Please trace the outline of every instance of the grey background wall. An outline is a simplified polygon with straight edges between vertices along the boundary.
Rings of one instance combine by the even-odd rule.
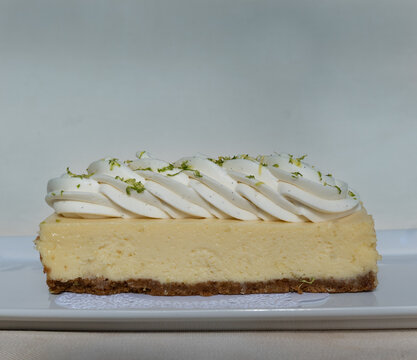
[[[309,155],[310,162],[349,182],[360,194],[366,206],[375,217],[377,229],[417,227],[417,145],[417,1],[356,1],[277,1],[257,0],[91,1],[0,0],[0,235],[35,234],[39,222],[52,211],[43,201],[47,179],[60,175],[68,165],[75,171],[83,171],[91,161],[109,155],[122,158],[132,158],[136,150],[146,149],[159,157],[170,160],[200,152],[211,155],[243,153],[257,154],[278,151]]]

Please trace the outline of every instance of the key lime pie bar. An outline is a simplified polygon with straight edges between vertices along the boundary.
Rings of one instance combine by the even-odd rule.
[[[309,165],[304,161],[305,155],[299,158],[286,154],[252,157],[245,155],[212,159],[203,156],[185,157],[173,163],[164,162],[141,151],[135,160],[122,162],[114,158],[105,158],[92,163],[83,175],[74,174],[69,168],[63,176],[49,180],[46,201],[55,210],[54,214],[41,223],[39,236],[36,242],[47,277],[47,283],[52,294],[67,291],[96,294],[111,294],[123,292],[135,292],[156,295],[199,295],[289,292],[353,292],[374,290],[377,284],[377,262],[376,239],[373,221],[362,206],[357,193],[344,182]]]

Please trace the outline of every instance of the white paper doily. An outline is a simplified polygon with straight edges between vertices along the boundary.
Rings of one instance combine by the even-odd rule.
[[[142,294],[125,293],[121,294],[100,296],[87,294],[63,293],[55,297],[55,303],[59,306],[71,309],[86,310],[103,310],[126,309],[166,309],[269,309],[294,308],[306,305],[319,305],[325,302],[330,295],[326,293],[319,293],[315,294],[311,293],[298,294],[294,293],[276,294],[231,295],[219,295],[207,297],[195,296],[154,296]]]

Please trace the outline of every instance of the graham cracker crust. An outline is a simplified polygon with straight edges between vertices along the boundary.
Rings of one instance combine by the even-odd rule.
[[[63,292],[88,293],[88,294],[105,295],[130,292],[161,296],[186,296],[193,295],[208,296],[221,294],[230,295],[246,294],[279,293],[296,292],[301,293],[306,292],[317,293],[322,292],[335,293],[373,291],[377,285],[377,280],[376,273],[370,272],[355,278],[346,280],[328,279],[279,279],[262,282],[247,282],[211,281],[192,284],[188,284],[177,282],[163,283],[149,279],[131,279],[124,281],[112,281],[104,278],[88,279],[79,278],[67,281],[62,281],[47,279],[47,283],[51,293],[56,294]]]

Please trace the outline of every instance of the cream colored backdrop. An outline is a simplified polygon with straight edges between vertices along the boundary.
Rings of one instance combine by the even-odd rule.
[[[193,0],[155,1],[58,1],[0,0],[0,235],[34,235],[39,222],[52,211],[43,201],[47,179],[61,174],[68,165],[75,171],[83,171],[91,161],[106,156],[131,158],[137,150],[146,149],[163,159],[174,160],[180,156],[203,152],[211,155],[284,151],[299,155],[307,153],[309,161],[347,181],[359,192],[368,210],[374,215],[377,228],[402,228],[417,227],[417,24],[417,3],[413,1],[362,0],[342,1]]]

